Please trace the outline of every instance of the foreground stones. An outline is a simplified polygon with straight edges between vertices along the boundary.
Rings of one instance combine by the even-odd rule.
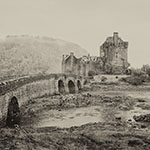
[[[118,117],[114,115],[116,110],[122,110],[125,114],[128,110],[132,110],[135,105],[136,100],[132,97],[126,96],[120,96],[106,94],[102,94],[99,90],[98,93],[94,94],[91,92],[87,92],[79,94],[61,95],[49,97],[45,97],[31,100],[27,105],[21,108],[23,120],[21,128],[9,129],[11,128],[0,128],[0,149],[5,150],[11,149],[14,150],[150,150],[150,127],[144,122],[142,123],[133,121],[130,118],[126,123],[120,113]],[[41,115],[45,112],[49,110],[55,109],[60,110],[76,108],[81,107],[97,106],[98,105],[104,108],[104,113],[106,120],[103,122],[86,124],[79,127],[63,128],[52,127],[38,128],[33,128],[33,124],[40,120]],[[137,101],[144,104],[144,100],[141,99]]]
[[[150,148],[150,141],[149,132],[144,132],[140,130],[127,128],[126,124],[119,122],[121,123],[116,122],[108,123],[104,122],[106,123],[94,123],[88,124],[78,127],[74,127],[61,129],[54,127],[50,127],[40,128],[36,129],[31,127],[29,128],[16,128],[18,129],[2,128],[0,130],[0,149],[5,150],[9,150],[7,149],[14,150],[129,150],[133,148],[133,150],[149,150]]]

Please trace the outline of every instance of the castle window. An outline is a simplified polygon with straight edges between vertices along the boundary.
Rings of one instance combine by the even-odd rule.
[[[118,52],[116,52],[116,60],[118,57]]]

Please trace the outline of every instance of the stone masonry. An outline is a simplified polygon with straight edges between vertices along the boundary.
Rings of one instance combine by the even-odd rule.
[[[88,76],[91,74],[125,74],[129,66],[128,59],[128,42],[125,42],[119,37],[117,32],[114,32],[113,36],[112,37],[108,37],[104,43],[100,46],[100,55],[99,57],[95,56],[89,56],[91,55],[85,56],[83,56],[79,58],[74,57],[74,53],[70,53],[70,55],[63,56],[62,65],[62,73],[73,74],[84,76]]]

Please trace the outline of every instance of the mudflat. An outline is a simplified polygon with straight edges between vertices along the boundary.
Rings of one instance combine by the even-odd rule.
[[[48,96],[30,100],[29,103],[21,107],[22,118],[21,127],[17,127],[14,129],[3,127],[0,130],[0,149],[6,150],[4,149],[41,150],[77,150],[124,150],[150,150],[150,116],[149,118],[150,110],[150,85],[136,86],[122,85],[107,85],[93,84],[79,94]]]

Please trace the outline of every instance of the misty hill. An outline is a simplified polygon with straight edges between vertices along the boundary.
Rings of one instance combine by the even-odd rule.
[[[74,52],[77,57],[84,55],[87,55],[87,51],[76,44],[58,39],[56,39],[45,37],[41,37],[21,36],[6,36],[8,37],[4,40],[0,40],[0,71],[1,77],[6,76],[16,76],[36,74],[43,73],[57,73],[61,72],[61,65],[62,55],[65,54],[70,54],[70,52]]]

